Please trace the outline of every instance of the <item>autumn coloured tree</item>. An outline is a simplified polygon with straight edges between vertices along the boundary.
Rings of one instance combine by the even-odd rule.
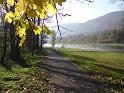
[[[40,34],[43,29],[46,33],[49,33],[49,29],[48,28],[45,24],[46,23],[42,22],[41,24],[38,24],[38,22],[34,22],[33,20],[37,21],[39,17],[41,22],[42,21],[44,21],[51,16],[55,15],[57,11],[56,6],[56,4],[61,5],[63,4],[61,3],[66,1],[64,0],[53,0],[55,1],[51,0],[0,0],[0,2],[1,6],[6,13],[5,14],[5,19],[4,17],[5,22],[9,22],[7,23],[12,24],[15,26],[16,32],[15,31],[16,35],[18,35],[21,39],[19,45],[19,46],[23,46],[22,45],[26,38],[26,30],[27,32],[30,28],[30,31],[33,31],[35,35]]]
[[[31,33],[31,36],[28,36],[33,39],[35,34],[36,36],[41,34],[42,30],[49,35],[50,31],[45,23],[46,20],[55,15],[56,15],[57,11],[56,4],[62,6],[62,2],[65,2],[65,0],[32,0],[0,0],[0,4],[2,15],[4,19],[4,30],[7,31],[6,28],[9,28],[10,36],[10,55],[13,59],[13,57],[17,57],[16,59],[20,60],[19,59],[18,55],[20,55],[19,51],[19,47],[17,46],[22,46],[22,45],[26,39],[28,33]],[[32,35],[33,33],[34,35]],[[6,44],[5,45],[6,47]]]
[[[25,42],[27,37],[30,39],[31,43],[31,45],[36,46],[34,45],[34,41],[36,44],[40,35],[41,36],[43,30],[45,32],[43,33],[49,34],[51,33],[48,27],[45,23],[48,20],[52,18],[54,17],[52,16],[56,16],[56,20],[60,14],[58,11],[57,6],[62,6],[62,4],[67,0],[0,0],[0,8],[4,23],[4,35],[5,39],[4,41],[6,41],[6,32],[9,30],[10,36],[9,34],[10,46],[10,57],[13,59],[19,60],[20,59],[20,55],[19,46],[22,46],[24,42]],[[4,44],[4,49],[3,54],[1,60],[3,60],[5,55],[6,50],[6,46],[7,46],[6,42]],[[59,27],[59,23],[57,19],[57,23],[59,32],[60,32]],[[91,2],[90,0],[86,0],[87,1]],[[79,1],[81,1],[80,0],[76,0]],[[82,0],[83,2],[84,0]]]

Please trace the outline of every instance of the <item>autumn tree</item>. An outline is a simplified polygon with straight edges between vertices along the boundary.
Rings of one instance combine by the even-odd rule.
[[[31,45],[33,45],[35,41],[39,41],[37,40],[42,31],[43,31],[48,34],[50,33],[50,31],[45,22],[54,16],[56,16],[57,23],[58,29],[59,31],[59,24],[58,19],[57,21],[58,16],[62,16],[62,14],[58,12],[57,5],[62,6],[62,3],[66,1],[67,0],[0,0],[0,4],[2,15],[3,13],[4,23],[4,28],[7,28],[9,29],[10,35],[10,55],[11,59],[15,60],[19,60],[21,58],[20,49],[20,48],[26,40],[27,37],[29,37],[31,41]],[[4,57],[5,55],[1,58],[1,62],[3,62]],[[90,2],[92,2],[89,0],[85,0]],[[4,49],[4,55],[5,53],[6,49],[5,51]],[[79,1],[81,0],[77,0],[75,1]],[[5,43],[5,47],[7,46]],[[3,29],[5,30],[7,29]]]
[[[64,1],[42,0],[44,1],[38,0],[0,0],[0,2],[3,14],[4,20],[4,27],[7,28],[9,28],[10,36],[10,57],[14,60],[18,60],[20,59],[20,55],[19,46],[23,46],[22,45],[25,41],[27,36],[28,30],[31,34],[32,32],[31,36],[29,36],[31,39],[40,34],[42,30],[46,32],[47,33],[51,32],[50,31],[46,25],[45,22],[45,20],[51,16],[55,15],[57,11],[56,6],[56,4],[61,5],[62,5],[62,1],[63,3]],[[1,61],[3,61],[3,57],[2,56]],[[3,29],[5,30],[7,29]],[[9,25],[6,25],[7,24]],[[5,51],[4,52],[5,54]]]

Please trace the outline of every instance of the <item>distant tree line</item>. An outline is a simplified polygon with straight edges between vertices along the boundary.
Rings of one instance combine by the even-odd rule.
[[[99,43],[97,44],[102,43],[124,43],[124,28],[120,28],[122,29],[109,30],[101,32],[99,32],[91,34],[86,35],[82,34],[78,35],[74,35],[66,37],[63,38],[62,42],[65,43]]]

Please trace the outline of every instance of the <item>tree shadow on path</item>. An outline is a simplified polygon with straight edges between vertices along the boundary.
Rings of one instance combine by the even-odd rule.
[[[66,60],[61,58],[50,57],[52,58],[49,58],[49,63],[47,64],[43,64],[40,66],[48,70],[49,74],[49,78],[50,76],[52,80],[51,79],[52,83],[51,84],[56,87],[56,92],[54,93],[113,93],[107,90],[108,89],[103,88],[101,83],[95,80],[88,75],[83,73],[82,71],[78,70],[78,68],[70,62],[68,61],[70,60]],[[60,92],[60,91],[64,91],[65,92]],[[52,93],[51,91],[50,93]]]

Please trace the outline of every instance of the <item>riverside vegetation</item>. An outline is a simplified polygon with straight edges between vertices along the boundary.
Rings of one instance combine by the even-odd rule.
[[[69,49],[59,48],[54,50],[56,51],[56,52],[70,59],[71,61],[72,62],[79,67],[80,70],[82,70],[82,72],[87,74],[94,78],[96,80],[100,82],[102,86],[104,86],[110,89],[111,90],[115,91],[115,93],[124,93],[124,53],[105,52],[93,51],[86,51],[79,49]]]

